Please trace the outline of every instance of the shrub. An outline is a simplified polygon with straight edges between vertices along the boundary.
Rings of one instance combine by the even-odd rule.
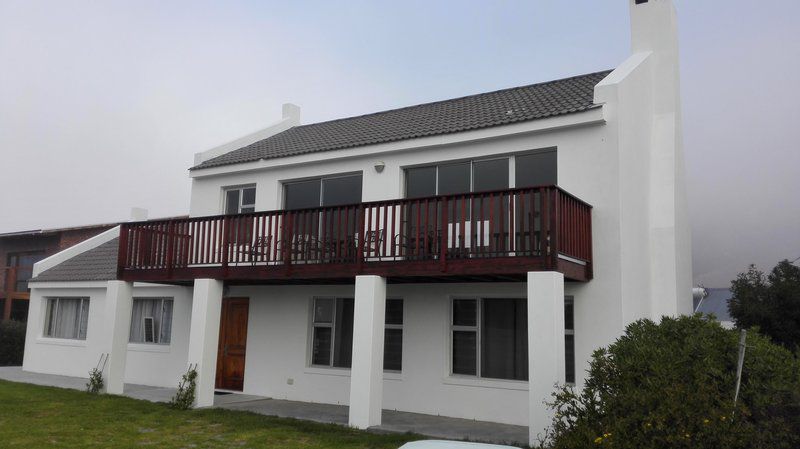
[[[0,321],[0,366],[22,366],[26,332],[26,323],[17,321]]]
[[[800,363],[793,354],[755,332],[749,332],[739,402],[733,405],[738,354],[738,332],[724,329],[718,323],[699,316],[662,319],[660,325],[646,319],[629,324],[624,335],[607,348],[595,350],[584,389],[578,392],[566,386],[556,393],[553,405],[556,415],[551,431],[551,444],[555,448],[607,447],[630,448],[794,448],[800,443]]]
[[[169,404],[173,409],[186,410],[190,408],[194,405],[195,398],[196,382],[197,375],[196,366],[190,366],[186,373],[183,376],[178,386],[178,390],[171,400]]]
[[[86,384],[87,392],[91,394],[97,394],[101,392],[103,388],[104,383],[102,375],[102,371],[98,368],[92,368],[89,373],[88,383]]]

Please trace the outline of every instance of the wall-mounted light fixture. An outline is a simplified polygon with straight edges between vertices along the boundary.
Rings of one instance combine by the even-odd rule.
[[[382,173],[385,167],[385,163],[383,161],[379,161],[375,163],[374,167],[377,173]]]

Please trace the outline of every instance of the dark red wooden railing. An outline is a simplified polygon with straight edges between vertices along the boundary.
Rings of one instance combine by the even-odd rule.
[[[315,264],[351,264],[360,267],[377,262],[434,261],[445,266],[449,260],[481,260],[490,258],[537,257],[545,260],[544,266],[553,269],[558,266],[559,256],[564,256],[579,264],[591,266],[591,206],[555,186],[546,186],[498,191],[383,201],[308,209],[129,223],[121,226],[119,261],[119,272],[150,270],[168,271],[186,268],[260,266],[291,266]]]

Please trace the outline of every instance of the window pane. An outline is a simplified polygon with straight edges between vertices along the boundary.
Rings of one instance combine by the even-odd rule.
[[[470,162],[465,163],[451,164],[439,166],[438,177],[438,194],[443,195],[461,193],[466,193],[470,192]]]
[[[239,197],[240,191],[237,189],[226,191],[226,201],[225,214],[235,214],[239,213]]]
[[[81,306],[81,315],[79,321],[79,325],[77,337],[79,339],[86,339],[88,323],[89,299],[83,299]]]
[[[566,300],[565,303],[565,329],[574,330],[574,304],[572,300]]]
[[[319,365],[330,366],[332,328],[315,327],[314,329],[312,353],[312,364]]]
[[[385,332],[384,357],[384,370],[391,370],[400,371],[402,368],[402,329],[386,329]]]
[[[406,197],[409,198],[433,196],[436,195],[436,166],[424,167],[406,169]]]
[[[130,336],[128,341],[136,343],[157,343],[159,342],[157,333],[162,320],[162,300],[159,298],[134,298],[132,308]],[[146,335],[146,327],[145,322],[148,318],[153,320],[152,335]]]
[[[477,301],[473,299],[460,299],[453,301],[453,325],[458,326],[476,326],[477,322]]]
[[[516,156],[515,167],[515,173],[516,187],[527,187],[545,185],[557,185],[557,152],[554,150],[540,153],[520,156]]]
[[[334,300],[331,298],[319,298],[314,300],[314,323],[331,323],[333,318],[333,304]]]
[[[477,192],[484,191],[489,191],[507,189],[509,184],[509,176],[508,159],[497,159],[499,160],[481,161],[473,163],[473,191]]]
[[[48,300],[48,309],[46,319],[46,324],[45,335],[54,338],[79,339],[85,339],[88,320],[89,299],[76,298],[52,298]]]
[[[169,344],[171,341],[171,331],[173,311],[173,300],[164,300],[162,307],[162,312],[160,320],[160,324],[161,330],[158,342],[164,344]]]
[[[334,342],[334,347],[333,366],[350,368],[352,361],[353,331],[354,301],[352,298],[348,299],[343,299],[337,298],[336,303],[336,316]]]
[[[322,206],[332,206],[361,203],[362,197],[362,175],[355,175],[344,177],[323,179],[322,184],[323,199]]]
[[[55,316],[57,308],[57,298],[49,298],[47,301],[47,309],[45,323],[45,330],[44,335],[49,337],[53,337],[55,332]]]
[[[251,187],[242,189],[242,205],[254,205],[255,203],[256,191],[256,187]]]
[[[289,210],[320,207],[320,179],[284,184],[285,198],[285,209]]]
[[[575,383],[575,379],[576,375],[575,370],[575,348],[574,335],[566,335],[565,339],[566,373],[565,380],[568,383]]]
[[[453,374],[473,375],[477,375],[476,364],[476,332],[470,331],[453,331],[453,355],[452,368]]]
[[[403,324],[403,299],[387,299],[386,302],[386,318],[385,320],[386,324],[399,325]]]
[[[528,376],[527,321],[527,305],[525,299],[487,299],[482,301],[481,346],[481,377],[520,380],[527,380]]]

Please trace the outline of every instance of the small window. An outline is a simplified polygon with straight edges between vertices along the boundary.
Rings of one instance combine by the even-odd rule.
[[[568,296],[565,300],[565,356],[566,360],[565,381],[569,384],[574,384],[576,377],[575,350],[574,311],[574,299]]]
[[[233,214],[250,213],[255,211],[256,186],[243,186],[245,187],[225,188],[225,214]]]
[[[129,342],[136,343],[170,344],[171,340],[171,329],[173,313],[173,299],[163,298],[134,298],[133,301]]]
[[[322,366],[344,368],[351,368],[352,362],[354,299],[350,298],[315,298],[313,306],[312,318],[313,324],[312,334],[311,365]],[[401,371],[402,365],[403,299],[387,299],[386,304],[384,354],[384,370]]]
[[[47,298],[47,304],[44,333],[44,337],[68,339],[85,340],[87,333],[89,302],[89,298]]]
[[[557,153],[555,149],[531,154],[515,156],[515,185],[517,188],[524,187],[530,187],[550,185],[557,185]]]

